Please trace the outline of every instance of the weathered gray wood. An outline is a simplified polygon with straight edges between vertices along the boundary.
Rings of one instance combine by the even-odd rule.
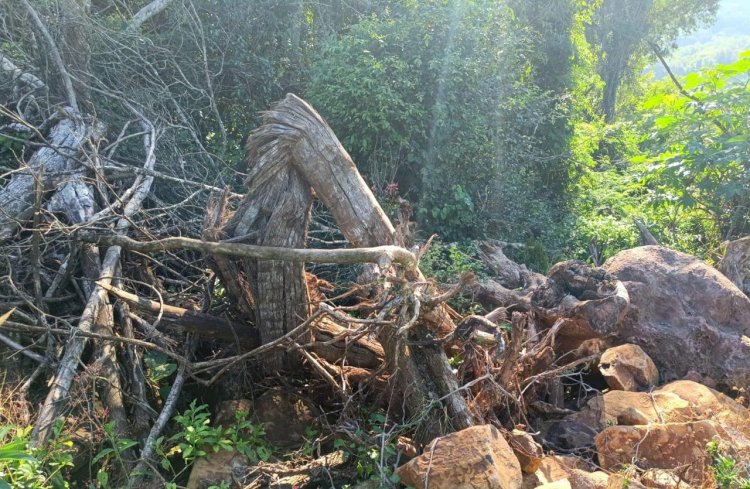
[[[719,263],[718,270],[728,278],[741,290],[747,295],[750,295],[750,237],[745,237],[734,241],[724,243],[726,251],[724,256]]]
[[[245,236],[254,233],[245,242],[265,246],[292,248],[304,248],[312,201],[309,187],[276,146],[265,145],[257,133],[248,141],[249,157],[253,166],[248,177],[248,192],[240,207],[224,229],[226,236]],[[303,263],[296,262],[244,259],[242,263],[242,272],[247,276],[255,302],[263,305],[255,309],[255,319],[263,343],[267,343],[284,335],[309,316],[309,310]],[[266,367],[273,370],[281,369],[290,362],[283,350],[268,356]],[[266,172],[271,172],[270,178],[262,179],[258,176]]]
[[[39,446],[45,443],[52,432],[53,424],[64,408],[86,343],[86,337],[79,334],[71,336],[65,348],[65,352],[33,429],[31,439],[31,446]],[[153,177],[137,178],[129,192],[131,196],[123,210],[123,217],[118,220],[115,227],[115,233],[124,234],[132,224],[131,217],[140,210],[153,182]],[[79,332],[90,333],[102,307],[106,306],[107,292],[101,285],[97,285],[90,294],[77,326]],[[108,248],[101,265],[99,281],[104,284],[110,285],[118,267],[122,248],[115,245]],[[155,129],[149,124],[151,132],[143,138],[146,151],[146,158],[143,168],[152,169],[155,163]]]
[[[35,152],[28,162],[27,166],[22,168],[12,176],[10,181],[0,192],[0,243],[10,238],[33,213],[35,176],[40,168],[44,168],[43,175],[45,191],[52,190],[59,181],[65,176],[69,177],[78,166],[76,158],[81,146],[88,136],[87,127],[79,113],[71,108],[63,109],[68,116],[59,122],[51,131],[47,139],[48,145]]]
[[[250,190],[245,204],[230,221],[225,230],[226,236],[252,236],[248,239],[265,244],[266,227],[271,220],[262,214],[280,207],[295,208],[297,221],[307,225],[307,213],[300,211],[308,204],[309,186],[313,188],[316,196],[331,212],[342,232],[354,247],[370,247],[397,244],[394,228],[332,130],[311,106],[294,95],[290,94],[264,114],[263,124],[250,138],[248,146],[253,167],[248,181]],[[473,420],[443,351],[440,347],[409,347],[395,328],[382,327],[380,337],[390,370],[398,380],[398,391],[404,395],[403,403],[412,414],[422,419],[422,442],[454,429],[461,429],[473,425]],[[424,308],[420,316],[421,334],[450,331],[455,327],[442,305]],[[302,296],[296,290],[297,284],[305,285],[303,279],[296,270],[280,269],[292,278],[291,293],[284,296],[286,310],[295,310],[289,299]],[[445,400],[451,426],[446,426],[442,410],[433,405],[436,396]],[[292,240],[305,234],[293,223],[280,218],[282,224],[291,230]],[[275,303],[266,319],[280,322],[290,316],[277,314]],[[423,278],[417,268],[406,271],[408,279],[418,281]],[[255,270],[245,265],[257,279],[264,276],[260,263]],[[293,198],[277,191],[296,188],[300,194]],[[278,291],[269,291],[271,300],[281,304],[282,297]],[[256,295],[257,310],[261,313],[268,305]],[[272,325],[274,335],[288,327],[283,325]],[[275,245],[283,245],[281,237],[272,234]],[[261,323],[261,331],[270,325]],[[253,283],[254,294],[259,284]]]

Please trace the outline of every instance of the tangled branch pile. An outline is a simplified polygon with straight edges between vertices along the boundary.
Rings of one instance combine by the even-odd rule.
[[[331,129],[309,104],[291,94],[262,115],[262,125],[249,137],[245,194],[230,192],[234,177],[224,166],[229,140],[212,86],[200,16],[189,3],[182,5],[184,21],[192,26],[184,40],[197,46],[202,58],[186,73],[169,49],[149,44],[138,28],[171,2],[156,0],[142,8],[121,28],[96,24],[79,1],[65,0],[58,29],[27,0],[20,0],[24,11],[3,21],[28,26],[29,43],[45,53],[48,70],[28,70],[23,58],[0,52],[3,85],[2,140],[18,165],[1,176],[0,209],[2,340],[13,358],[24,355],[35,368],[13,396],[25,410],[29,399],[42,402],[33,420],[32,446],[43,447],[55,437],[59,419],[108,428],[116,438],[137,440],[121,449],[117,480],[132,487],[165,478],[155,465],[170,418],[191,397],[241,398],[262,383],[286,384],[312,397],[327,412],[328,433],[317,438],[319,451],[333,436],[372,445],[352,424],[367,407],[384,411],[379,444],[400,440],[400,456],[386,464],[383,447],[377,469],[380,483],[396,483],[387,467],[419,452],[433,453],[441,436],[487,424],[501,429],[507,437],[525,439],[513,427],[545,427],[545,448],[579,453],[592,448],[594,434],[570,432],[580,421],[569,417],[609,382],[631,391],[655,386],[654,375],[623,380],[621,372],[599,374],[593,369],[606,347],[635,340],[649,316],[625,282],[648,283],[627,260],[611,264],[612,273],[577,262],[558,263],[545,278],[509,260],[498,245],[485,242],[479,252],[495,280],[480,280],[468,273],[450,287],[425,278],[418,267],[431,243],[414,247],[409,203],[402,200],[394,227]],[[745,386],[750,378],[750,364],[736,338],[745,326],[704,312],[700,329],[722,347],[726,368],[702,345],[688,338],[685,348],[695,353],[694,368],[725,386]],[[329,468],[330,453],[316,459],[308,454],[304,470],[287,465],[254,464],[238,479],[255,488],[291,473],[311,484],[319,477],[352,478]],[[177,365],[170,391],[162,395],[149,384],[147,359],[154,351]],[[304,264],[358,265],[347,283],[331,283],[308,272]],[[750,311],[746,295],[715,278],[741,318]],[[658,367],[669,380],[689,374],[684,364],[664,357]],[[461,315],[447,304],[456,297],[469,297],[484,313]],[[336,247],[311,248],[310,227],[336,237]],[[209,148],[202,127],[208,117],[219,128],[218,144]],[[650,344],[663,346],[670,338],[655,319]],[[668,265],[688,259],[652,249]],[[596,441],[600,464],[608,460]],[[670,272],[659,270],[644,275],[667,276]],[[324,225],[312,212],[329,217]]]

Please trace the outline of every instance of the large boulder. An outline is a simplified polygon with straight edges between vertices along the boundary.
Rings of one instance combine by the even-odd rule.
[[[702,482],[705,475],[710,472],[709,468],[711,461],[706,449],[707,444],[719,436],[713,421],[697,421],[697,422],[631,426],[610,426],[596,436],[596,446],[599,464],[606,471],[616,471],[633,463],[643,469],[671,469],[686,468],[683,477],[690,482]]]
[[[620,343],[638,344],[654,360],[664,380],[682,379],[691,369],[716,380],[727,387],[750,387],[750,299],[728,279],[716,270],[695,257],[659,246],[645,246],[623,251],[606,262],[603,268],[623,283],[630,299],[630,307],[614,333]]]
[[[397,472],[403,484],[419,489],[423,489],[428,485],[430,489],[521,489],[522,474],[520,465],[512,450],[496,427],[489,425],[482,425],[469,428],[439,438],[428,444],[423,454],[398,468]]]

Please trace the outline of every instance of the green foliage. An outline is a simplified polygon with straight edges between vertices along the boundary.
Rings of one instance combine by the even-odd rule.
[[[22,428],[8,425],[0,427],[0,489],[24,488],[29,489],[61,489],[69,487],[66,476],[66,470],[73,467],[73,443],[63,435],[63,424],[61,420],[55,423],[50,443],[43,449],[32,449],[28,448],[31,427]]]
[[[311,82],[305,95],[319,109],[377,189],[394,180],[407,198],[416,203],[417,218],[427,232],[438,232],[445,239],[465,240],[489,234],[543,233],[566,186],[568,174],[565,158],[568,137],[563,94],[567,70],[563,70],[562,81],[548,80],[544,86],[537,85],[533,62],[538,58],[567,66],[567,55],[560,60],[556,51],[537,56],[529,40],[540,36],[501,3],[492,1],[460,2],[433,0],[424,2],[394,2],[390,9],[363,19],[326,44],[311,68]],[[535,200],[541,204],[530,213],[526,206]],[[565,32],[554,33],[559,38],[566,38]],[[553,145],[552,137],[561,142]]]
[[[356,469],[358,480],[363,481],[370,480],[379,481],[381,487],[398,487],[399,477],[394,473],[398,452],[395,441],[395,435],[388,431],[387,416],[381,413],[370,413],[364,427],[359,427],[349,439],[339,438],[334,441],[334,449],[343,450],[346,461],[353,463]],[[367,439],[371,442],[362,442]]]
[[[740,467],[738,467],[737,461],[733,458],[723,453],[716,441],[712,441],[707,446],[707,451],[712,460],[711,468],[716,482],[720,489],[750,489],[750,479],[742,476]],[[744,468],[746,476],[749,467]]]
[[[122,457],[124,452],[138,445],[137,441],[121,437],[115,430],[115,422],[109,422],[104,425],[105,438],[106,444],[90,461],[90,467],[97,467],[96,477],[99,487],[103,489],[110,487],[109,482],[109,475],[113,465],[116,464],[116,469],[121,473],[127,473],[127,468],[123,461]]]
[[[690,97],[678,92],[671,85],[657,84],[647,100],[642,104],[645,137],[643,147],[647,153],[645,183],[653,193],[652,205],[656,207],[674,207],[693,210],[712,222],[716,240],[737,238],[750,232],[747,209],[750,204],[750,126],[748,117],[750,104],[750,52],[745,52],[732,64],[718,66],[687,75],[683,81],[684,90],[690,93]]]
[[[263,425],[250,422],[247,418],[248,413],[243,411],[236,412],[234,423],[226,427],[212,426],[208,405],[204,404],[198,405],[194,399],[187,410],[173,418],[179,430],[169,437],[162,436],[157,441],[156,452],[161,459],[160,464],[163,469],[175,473],[175,478],[198,459],[220,450],[237,451],[248,458],[251,463],[268,460],[272,454],[270,446],[265,438],[265,429]],[[176,456],[184,467],[182,471],[176,472],[174,462]]]
[[[433,278],[439,283],[451,283],[456,281],[460,275],[466,272],[472,272],[478,275],[485,275],[486,271],[482,262],[478,259],[476,250],[473,244],[445,243],[436,239],[432,243],[429,249],[420,260],[420,269],[426,277]]]

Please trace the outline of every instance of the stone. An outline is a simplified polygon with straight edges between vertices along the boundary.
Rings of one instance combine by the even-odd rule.
[[[572,450],[594,446],[594,438],[598,431],[594,426],[586,420],[579,419],[578,412],[561,420],[551,422],[544,427],[544,440],[558,450]]]
[[[650,393],[626,391],[610,391],[591,399],[582,411],[571,416],[581,422],[589,424],[596,432],[613,425],[632,425],[667,422],[681,422],[701,419],[695,417],[689,402],[673,393],[658,391]]]
[[[579,457],[554,455],[550,455],[542,459],[536,472],[524,476],[524,489],[543,487],[563,481],[576,489],[606,489],[609,476],[601,471],[594,471],[588,463]]]
[[[627,391],[644,391],[658,384],[659,376],[658,371],[652,359],[639,346],[631,344],[624,344],[608,349],[602,354],[599,364],[599,369],[611,389]]]
[[[570,465],[561,457],[557,456],[547,456],[542,459],[537,470],[534,474],[535,478],[535,487],[538,485],[550,483],[560,480],[565,479],[569,476],[571,469]]]
[[[605,429],[596,436],[596,447],[599,464],[604,470],[615,471],[632,463],[643,469],[668,469],[685,468],[684,477],[689,482],[699,482],[707,472],[710,461],[705,446],[719,435],[713,422],[704,420],[695,422],[658,424],[645,426],[613,426]]]
[[[271,444],[279,447],[293,449],[298,448],[305,443],[306,429],[310,427],[314,428],[319,427],[319,414],[312,402],[287,389],[273,389],[264,393],[254,402],[253,421],[265,424],[266,438]]]
[[[697,258],[661,246],[644,246],[620,252],[604,264],[603,268],[622,282],[628,293],[630,302],[628,310],[612,334],[618,342],[637,344],[653,359],[663,379],[669,381],[683,378],[690,370],[713,379],[720,385],[750,388],[750,342],[742,340],[750,335],[750,299],[720,272]]]
[[[508,441],[521,466],[522,471],[530,474],[535,472],[538,468],[544,455],[543,448],[533,438],[530,434],[518,429],[513,429],[508,438]]]
[[[618,474],[612,474],[609,479],[607,489],[646,489],[644,485],[637,480],[632,477],[628,475]]]
[[[520,489],[522,484],[522,474],[520,464],[510,447],[497,428],[491,425],[482,425],[473,427],[438,438],[426,446],[423,454],[398,468],[396,472],[400,477],[402,484],[420,489],[425,489],[426,477],[430,489]]]
[[[576,489],[607,489],[610,475],[602,471],[598,471],[588,472],[576,469],[573,469],[568,479],[573,487]]]
[[[230,482],[234,480],[241,480],[247,472],[248,466],[248,462],[246,458],[236,452],[231,452],[223,450],[214,453],[210,453],[205,457],[197,459],[193,465],[186,487],[188,489],[203,489],[226,482]]]
[[[687,484],[683,481],[674,473],[668,470],[658,469],[648,469],[640,475],[640,482],[646,487],[652,489],[675,489],[686,488]]]
[[[573,487],[568,479],[563,479],[554,482],[540,485],[535,488],[537,489],[573,489]]]
[[[731,398],[713,389],[693,381],[685,380],[679,380],[658,388],[658,392],[677,396],[689,404],[693,419],[708,419],[716,421],[726,428],[735,429],[750,438],[750,411]]]

